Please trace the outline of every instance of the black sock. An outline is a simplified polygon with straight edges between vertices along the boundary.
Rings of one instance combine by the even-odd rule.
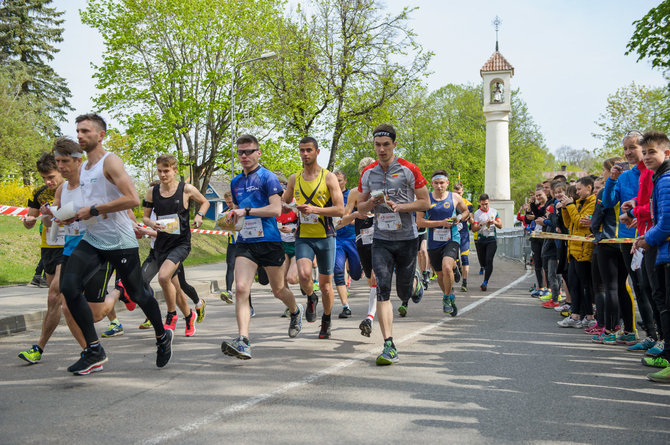
[[[323,314],[322,317],[322,321],[330,323],[331,319],[331,314]]]
[[[395,346],[393,342],[393,337],[389,337],[384,340],[385,343],[390,341],[391,342],[391,346],[395,349]]]
[[[41,349],[38,345],[34,345],[34,347],[40,354],[44,354],[42,353],[44,352],[42,348]]]
[[[167,315],[171,315],[176,316],[177,314],[176,309],[175,311],[169,312],[167,312]]]
[[[467,279],[464,278],[462,281],[463,281],[463,285],[467,287]]]
[[[96,350],[101,346],[99,342],[94,342],[96,343],[90,343],[92,344],[88,345],[89,347],[90,348]]]

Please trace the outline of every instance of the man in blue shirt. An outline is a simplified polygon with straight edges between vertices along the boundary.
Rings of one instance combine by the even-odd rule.
[[[266,269],[273,294],[289,308],[291,317],[288,334],[291,338],[296,337],[301,330],[303,309],[301,305],[297,305],[294,296],[286,284],[282,266],[285,259],[284,251],[276,221],[281,212],[281,198],[283,189],[275,174],[259,165],[261,152],[257,139],[251,135],[242,135],[236,142],[239,162],[244,170],[231,181],[231,189],[235,209],[230,211],[229,216],[236,224],[243,220],[236,243],[235,276],[235,307],[239,336],[230,342],[223,342],[221,347],[224,354],[243,359],[251,359],[249,339],[250,310],[249,301],[250,289],[259,265]]]

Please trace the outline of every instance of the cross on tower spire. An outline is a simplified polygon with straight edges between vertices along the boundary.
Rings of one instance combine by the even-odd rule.
[[[499,17],[500,16],[496,16],[492,23],[494,26],[496,33],[496,45],[495,50],[498,51],[499,49],[498,38],[498,34],[502,21]]]

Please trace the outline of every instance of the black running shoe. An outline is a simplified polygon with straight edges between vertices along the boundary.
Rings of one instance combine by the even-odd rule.
[[[312,296],[308,296],[307,302],[307,306],[305,316],[307,321],[311,323],[316,321],[317,315],[316,309],[318,304],[318,296],[313,292]]]
[[[351,310],[348,308],[350,307],[344,307],[338,317],[341,319],[348,318],[350,318],[352,315]]]
[[[455,283],[459,283],[461,279],[461,275],[460,266],[459,268],[458,266],[453,269],[454,273],[454,281]]]
[[[368,337],[370,337],[372,330],[372,321],[370,318],[366,318],[360,323],[359,328],[361,331],[361,335]]]
[[[165,331],[165,337],[161,340],[157,340],[156,345],[157,345],[157,349],[156,366],[160,368],[164,367],[170,360],[172,355],[172,350],[173,330],[167,329]]]
[[[81,352],[81,356],[79,360],[68,368],[67,371],[79,375],[85,375],[102,370],[102,364],[108,361],[106,354],[102,346],[100,344],[97,348],[92,348],[88,346]]]
[[[322,321],[321,328],[319,334],[319,339],[329,339],[331,334],[331,322],[329,321],[325,321],[322,317]]]

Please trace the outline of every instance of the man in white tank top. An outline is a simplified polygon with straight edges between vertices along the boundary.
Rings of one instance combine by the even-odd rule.
[[[77,138],[88,159],[82,166],[80,174],[80,185],[85,206],[77,211],[76,218],[88,225],[86,233],[70,256],[62,278],[61,289],[70,312],[81,330],[87,345],[78,361],[67,369],[70,373],[85,374],[108,360],[97,336],[90,308],[82,294],[83,286],[103,262],[107,261],[114,266],[131,299],[137,303],[152,323],[156,334],[157,354],[156,365],[163,368],[171,358],[172,331],[164,329],[160,309],[151,289],[142,279],[138,245],[132,222],[126,211],[140,205],[140,200],[132,181],[119,157],[104,150],[102,143],[106,133],[106,122],[98,114],[87,114],[77,117]]]

